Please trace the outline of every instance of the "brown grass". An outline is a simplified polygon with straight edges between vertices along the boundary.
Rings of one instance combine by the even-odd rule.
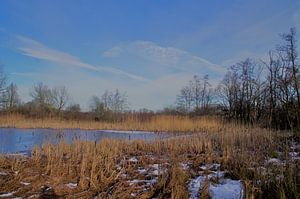
[[[107,139],[96,142],[88,142],[76,141],[71,144],[61,143],[57,145],[47,144],[40,148],[35,148],[30,158],[24,158],[4,156],[0,156],[0,170],[9,174],[4,176],[0,175],[0,194],[15,191],[14,196],[42,198],[91,198],[95,196],[102,198],[188,198],[187,184],[191,178],[197,177],[200,165],[211,163],[220,163],[222,168],[227,171],[226,176],[235,179],[239,179],[243,181],[247,198],[299,198],[299,160],[291,160],[287,155],[291,139],[290,135],[259,128],[251,128],[238,125],[218,123],[220,126],[214,126],[218,120],[209,121],[203,118],[197,120],[197,125],[185,118],[166,117],[157,118],[143,126],[144,130],[158,126],[167,130],[173,128],[162,122],[162,118],[168,122],[180,121],[185,125],[184,130],[202,124],[206,127],[197,127],[197,129],[206,129],[206,132],[184,137],[152,141],[154,142],[111,140]],[[269,165],[265,162],[277,152],[279,157],[286,164],[274,165]],[[210,197],[207,186],[203,186],[198,195],[208,198]],[[189,170],[183,170],[179,163],[190,163]],[[157,176],[153,174],[153,169],[152,165],[158,165],[159,171]],[[73,189],[65,185],[71,182],[79,185]],[[141,168],[146,169],[144,174],[137,171]],[[156,184],[146,184],[156,178]],[[32,184],[26,186],[22,185],[21,182],[28,182]],[[104,125],[95,121],[94,125]]]
[[[224,127],[223,122],[219,119],[215,117],[203,117],[191,118],[184,116],[163,116],[165,115],[155,116],[152,117],[148,120],[142,120],[136,116],[128,116],[124,121],[112,122],[99,121],[75,120],[67,120],[56,118],[47,118],[41,119],[29,118],[22,115],[15,114],[11,115],[9,114],[0,116],[0,127],[30,128],[40,128],[63,129],[72,129],[95,130],[136,130],[158,132],[214,132],[219,131]]]

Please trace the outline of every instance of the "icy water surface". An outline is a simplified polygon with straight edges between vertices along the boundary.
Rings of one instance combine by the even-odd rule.
[[[92,131],[88,130],[71,129],[60,130],[48,129],[28,129],[6,128],[0,128],[0,153],[6,153],[27,152],[31,150],[35,145],[40,146],[45,143],[51,143],[56,144],[63,140],[66,142],[70,143],[75,140],[90,141],[98,141],[105,138],[115,139],[134,140],[139,139],[149,141],[157,139],[165,138],[171,136],[164,133],[158,133],[135,131],[124,131],[96,130]]]

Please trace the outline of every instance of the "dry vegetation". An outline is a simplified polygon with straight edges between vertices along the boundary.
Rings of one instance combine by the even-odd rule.
[[[258,128],[253,128],[230,124],[217,127],[211,124],[212,121],[204,120],[189,121],[183,118],[177,118],[172,121],[172,117],[162,117],[169,122],[165,123],[157,118],[143,126],[138,126],[134,121],[126,123],[134,125],[126,128],[144,130],[182,130],[205,129],[210,132],[199,133],[187,136],[147,142],[141,141],[102,140],[98,142],[85,142],[77,141],[72,144],[61,143],[57,145],[45,145],[41,148],[34,149],[30,157],[4,156],[0,157],[0,172],[5,175],[0,175],[0,193],[14,192],[14,196],[38,198],[90,198],[94,197],[101,198],[188,198],[190,194],[188,183],[202,172],[206,176],[213,172],[210,168],[203,170],[201,166],[217,162],[227,178],[241,180],[244,186],[246,198],[299,198],[300,194],[299,157],[292,156],[290,152],[299,152],[299,140],[291,135],[280,132],[275,132]],[[207,182],[199,190],[198,195],[204,198],[210,198]],[[104,128],[104,124],[90,123],[84,128]],[[203,127],[196,126],[200,123],[207,124]],[[119,128],[126,127],[124,122]],[[55,122],[50,124],[63,125]],[[219,179],[213,179],[216,184]],[[15,126],[20,127],[22,122]],[[183,122],[179,125],[175,122]],[[37,126],[27,126],[31,128]]]
[[[142,119],[136,116],[129,116],[125,117],[122,121],[112,122],[114,121],[107,122],[103,121],[83,120],[71,120],[59,119],[58,117],[52,118],[45,118],[41,119],[25,117],[26,116],[14,114],[12,115],[7,114],[0,117],[0,126],[3,127],[26,128],[40,128],[63,129],[71,129],[94,130],[130,130],[134,131],[135,130],[157,132],[213,132],[220,131],[224,126],[223,122],[215,117],[202,117],[190,118],[186,116],[167,116],[161,115],[153,116]]]

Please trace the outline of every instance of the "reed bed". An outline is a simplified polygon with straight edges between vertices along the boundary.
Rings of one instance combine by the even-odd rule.
[[[0,176],[0,193],[14,192],[14,196],[38,198],[173,198],[188,198],[190,194],[188,188],[188,183],[199,174],[200,166],[208,164],[217,163],[221,165],[222,170],[226,171],[226,176],[232,179],[238,179],[243,182],[245,198],[299,198],[300,191],[299,186],[300,181],[299,170],[299,159],[294,159],[289,156],[292,145],[299,145],[299,141],[295,140],[292,136],[259,128],[252,128],[235,125],[235,127],[219,129],[215,132],[211,131],[178,138],[171,138],[149,142],[141,141],[128,141],[104,139],[98,142],[88,142],[76,141],[71,144],[61,143],[57,145],[46,144],[41,148],[35,148],[30,157],[0,156],[0,172],[7,174]],[[206,184],[199,190],[199,197],[207,198],[211,197]],[[280,162],[269,162],[270,158],[276,157]],[[209,175],[210,170],[204,171]],[[185,169],[182,164],[188,165]],[[24,182],[28,183],[25,187]]]
[[[40,128],[63,129],[71,129],[94,130],[117,130],[140,131],[163,132],[214,132],[219,131],[224,128],[224,124],[220,118],[214,117],[200,117],[192,118],[185,116],[167,116],[165,115],[153,116],[146,120],[142,120],[136,116],[129,116],[124,119],[125,120],[113,122],[98,121],[88,120],[68,120],[56,118],[45,118],[41,119],[33,118],[29,118],[22,115],[15,114],[11,115],[10,114],[6,115],[2,115],[0,118],[0,127],[28,128]]]

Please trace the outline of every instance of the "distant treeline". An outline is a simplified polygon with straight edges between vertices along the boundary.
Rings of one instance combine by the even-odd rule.
[[[296,32],[295,28],[291,28],[288,33],[282,34],[280,36],[282,40],[281,44],[278,44],[274,50],[270,50],[268,54],[268,59],[259,61],[248,58],[229,67],[227,72],[217,88],[212,88],[208,80],[208,76],[200,78],[196,75],[190,83],[181,89],[177,102],[181,112],[189,113],[194,111],[207,113],[208,109],[219,107],[218,110],[225,116],[230,119],[234,119],[246,123],[257,124],[278,129],[285,129],[300,130],[300,68],[296,43]],[[212,106],[212,98],[216,101],[217,105]]]
[[[213,115],[217,114],[229,119],[250,124],[258,124],[262,126],[280,129],[300,130],[300,67],[296,42],[296,32],[295,28],[291,28],[288,33],[280,35],[282,42],[269,52],[267,60],[258,60],[247,58],[229,67],[227,72],[218,86],[213,87],[209,81],[208,74],[201,77],[195,75],[189,83],[181,89],[177,97],[175,104],[160,111],[155,112],[150,110],[144,109],[137,111],[130,111],[127,95],[121,92],[117,89],[113,91],[105,91],[101,97],[93,96],[90,101],[90,108],[89,112],[82,112],[79,104],[70,104],[70,96],[68,90],[64,87],[60,87],[50,88],[42,83],[34,85],[30,94],[32,100],[26,103],[22,103],[18,94],[16,85],[12,83],[7,86],[5,73],[0,72],[0,105],[3,113],[11,112],[18,113],[33,117],[63,117],[67,119],[119,120],[130,115],[134,114],[146,119],[150,116],[157,114],[186,115],[192,116],[212,114]]]

